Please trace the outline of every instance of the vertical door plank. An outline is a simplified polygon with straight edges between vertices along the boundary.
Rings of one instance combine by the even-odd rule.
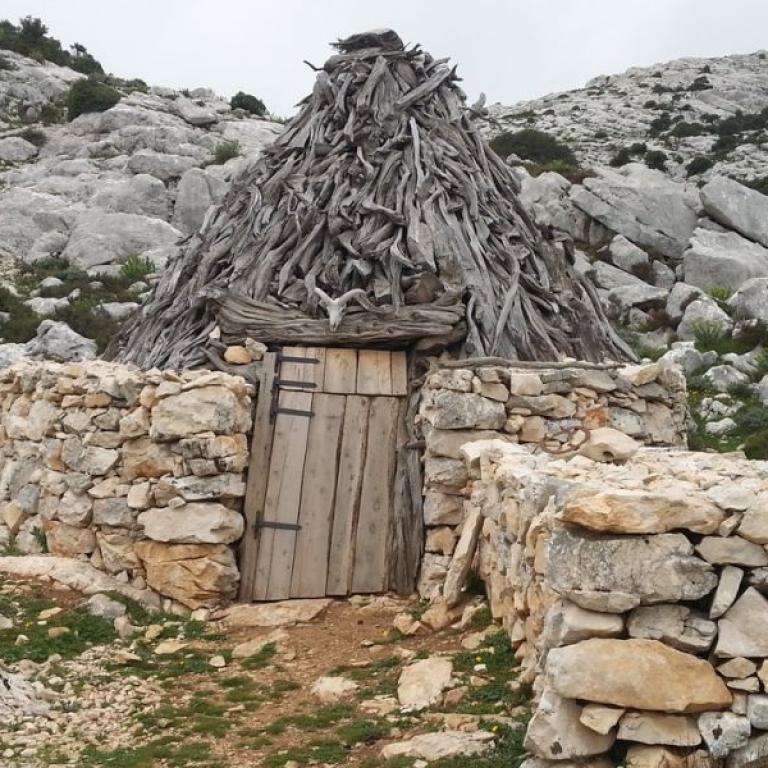
[[[284,347],[281,352],[285,356],[314,359],[319,362],[314,363],[292,362],[285,361],[280,364],[280,380],[285,381],[291,380],[316,385],[311,388],[292,387],[288,385],[281,385],[281,391],[322,391],[325,366],[325,348],[319,347]]]
[[[275,419],[274,436],[263,519],[267,521],[293,524],[297,523],[301,493],[301,478],[303,471],[310,417],[285,414],[278,414]],[[296,531],[267,528],[262,529],[256,575],[256,599],[284,599],[290,597],[290,587]],[[312,394],[307,392],[291,391],[281,391],[277,402],[280,407],[301,410],[311,410]]]
[[[399,399],[391,397],[376,397],[371,406],[365,467],[356,537],[352,584],[352,591],[356,593],[384,592],[387,588],[388,560],[392,514],[392,501]]]
[[[363,395],[392,395],[392,389],[390,355],[389,351],[371,350],[359,350],[358,358],[357,393]]]
[[[337,394],[356,394],[357,366],[357,351],[353,349],[325,349],[325,373],[322,391],[326,393]]]
[[[391,353],[391,394],[398,396],[404,396],[408,394],[407,358],[405,351],[396,351]]]
[[[355,537],[362,485],[368,434],[368,424],[371,399],[366,397],[347,396],[338,471],[338,479],[335,499],[326,591],[328,595],[344,596],[350,593]]]
[[[241,576],[238,597],[239,602],[249,602],[253,600],[259,544],[259,536],[254,524],[263,514],[272,447],[273,431],[271,412],[274,394],[273,389],[276,376],[276,353],[269,353],[264,354],[259,382],[251,445],[251,453],[247,478],[244,506],[245,528],[239,547],[239,568]]]
[[[321,394],[313,394],[312,404],[313,416],[310,421],[302,483],[302,492],[298,521],[301,527],[296,536],[291,586],[291,597],[325,597],[330,542],[339,455],[339,443],[342,430],[346,397],[339,395]]]

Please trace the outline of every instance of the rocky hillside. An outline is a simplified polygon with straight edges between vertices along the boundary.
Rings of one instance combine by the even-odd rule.
[[[623,165],[632,160],[642,160],[651,151],[650,162],[675,177],[727,175],[750,180],[764,178],[768,172],[768,111],[768,52],[705,59],[687,58],[649,67],[634,67],[622,74],[594,77],[582,89],[554,94],[512,106],[497,104],[490,107],[489,134],[495,135],[501,132],[532,128],[551,134],[570,146],[583,165]]]
[[[280,132],[280,123],[236,107],[205,88],[181,92],[165,88],[147,88],[141,81],[93,80],[72,69],[0,49],[0,272],[4,278],[0,293],[0,333],[5,340],[22,344],[32,338],[42,317],[62,320],[91,338],[120,321],[137,308],[155,273],[175,254],[178,242],[198,229],[209,206],[223,197],[231,178]],[[30,350],[19,346],[2,354],[4,360]]]

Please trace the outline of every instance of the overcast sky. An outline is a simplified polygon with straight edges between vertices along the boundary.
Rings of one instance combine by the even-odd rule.
[[[617,73],[633,65],[649,65],[684,56],[714,56],[768,49],[768,0],[582,0],[0,0],[0,16],[14,20],[26,14],[42,17],[54,36],[66,43],[81,42],[115,75],[141,78],[152,84],[181,88],[207,86],[228,97],[240,89],[260,96],[275,114],[290,116],[294,104],[311,89],[314,74],[301,62],[305,58],[319,66],[330,53],[328,43],[338,37],[376,27],[392,26],[406,42],[418,42],[437,57],[449,56],[457,64],[470,100],[485,90],[490,102],[510,103],[584,85],[593,75]]]

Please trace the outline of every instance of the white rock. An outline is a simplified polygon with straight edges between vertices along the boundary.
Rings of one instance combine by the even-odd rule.
[[[144,535],[155,541],[183,544],[216,543],[233,543],[242,536],[244,524],[242,515],[217,502],[193,502],[176,509],[170,507],[149,509],[139,514],[136,522],[144,528]]]
[[[717,176],[701,189],[701,199],[705,210],[713,219],[727,228],[735,230],[747,238],[768,247],[768,197],[725,176]]]
[[[684,262],[684,278],[686,283],[705,289],[722,288],[738,289],[744,282],[752,278],[765,276],[768,272],[768,249],[746,239],[734,232],[719,232],[698,228],[691,237],[690,244],[683,256]]]
[[[462,731],[441,731],[418,735],[406,740],[387,745],[381,751],[381,755],[386,761],[398,757],[420,758],[429,762],[450,758],[479,756],[486,753],[492,748],[493,734],[487,731],[466,732]]]
[[[716,758],[724,758],[731,752],[747,744],[751,731],[750,721],[745,717],[729,712],[709,712],[699,715],[698,722],[699,729],[711,755]]]
[[[359,687],[355,682],[340,676],[319,677],[311,687],[311,693],[315,696],[322,702],[326,704],[337,702],[352,695]]]
[[[442,700],[443,694],[451,680],[453,665],[449,658],[433,656],[429,658],[417,661],[407,666],[402,672],[399,679],[397,696],[402,707],[409,711],[418,711],[437,704]]]

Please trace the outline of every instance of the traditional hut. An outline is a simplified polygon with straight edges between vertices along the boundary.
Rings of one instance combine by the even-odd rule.
[[[555,360],[567,355],[588,361],[627,354],[605,318],[593,288],[575,273],[570,249],[540,234],[518,199],[519,187],[506,165],[486,146],[473,122],[481,107],[467,107],[454,67],[415,46],[407,48],[392,30],[350,36],[334,45],[339,51],[318,70],[314,89],[274,143],[233,185],[222,204],[210,212],[201,230],[188,241],[179,259],[170,265],[146,305],[124,329],[111,354],[144,367],[187,367],[207,363],[205,352],[250,337],[267,343],[404,348],[411,345],[431,352],[445,347],[460,356],[499,356],[510,359]]]
[[[628,353],[605,318],[593,287],[575,272],[571,244],[540,232],[518,199],[519,187],[507,166],[486,146],[474,123],[483,105],[467,106],[454,68],[416,46],[406,47],[394,31],[383,30],[347,37],[317,73],[315,87],[277,140],[233,184],[223,203],[209,212],[202,227],[167,268],[146,304],[112,345],[111,356],[146,367],[181,368],[213,364],[222,367],[225,347],[256,340],[270,349],[258,371],[259,397],[245,514],[257,538],[245,537],[241,553],[241,599],[278,598],[413,589],[423,549],[419,434],[415,424],[420,359],[443,351],[454,357],[498,357],[510,360],[617,359]]]

